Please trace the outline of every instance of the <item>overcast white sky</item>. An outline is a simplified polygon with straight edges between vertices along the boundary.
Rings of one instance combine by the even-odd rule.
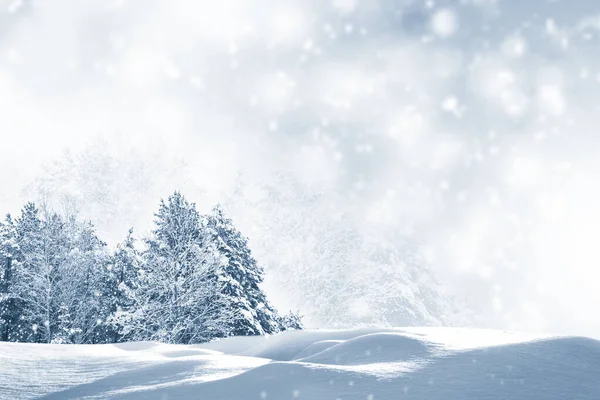
[[[600,141],[598,129],[600,98],[600,4],[593,0],[464,0],[460,1],[406,0],[222,0],[218,1],[92,0],[0,0],[0,211],[15,212],[42,187],[49,192],[73,196],[110,242],[123,237],[129,225],[147,229],[158,199],[179,188],[203,207],[222,200],[240,178],[251,186],[274,182],[274,174],[287,171],[312,189],[326,192],[356,223],[415,237],[442,283],[476,298],[489,327],[582,334],[600,337],[600,250]],[[246,221],[246,233],[252,240],[251,221]]]

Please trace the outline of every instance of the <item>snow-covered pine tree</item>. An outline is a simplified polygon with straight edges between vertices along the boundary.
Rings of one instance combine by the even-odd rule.
[[[19,315],[18,323],[14,330],[15,341],[28,342],[63,343],[93,343],[105,341],[102,337],[105,331],[104,322],[109,313],[103,289],[107,273],[106,269],[108,258],[104,243],[98,239],[91,224],[78,222],[73,216],[67,223],[56,213],[46,212],[44,218],[40,217],[38,209],[32,202],[24,207],[15,225],[17,246],[19,250],[13,265],[14,283],[11,290]]]
[[[32,203],[28,203],[23,208],[15,223],[17,244],[19,251],[16,258],[13,262],[14,283],[12,289],[12,295],[15,300],[15,306],[18,310],[19,320],[13,328],[13,340],[21,342],[45,342],[51,338],[50,329],[50,323],[52,311],[50,300],[53,289],[54,276],[49,255],[49,238],[44,234],[38,208]]]
[[[110,314],[112,292],[110,270],[110,255],[106,248],[106,244],[99,239],[92,224],[88,222],[81,222],[72,217],[68,221],[69,246],[62,264],[59,268],[61,282],[58,299],[63,307],[69,307],[71,319],[69,326],[62,327],[62,331],[70,334],[66,341],[70,343],[103,343],[110,342],[112,338],[110,326],[107,321]],[[64,281],[70,277],[76,277],[76,279],[69,279],[71,283]]]
[[[201,227],[200,218],[194,203],[189,203],[179,192],[175,192],[166,202],[162,201],[158,211],[155,215],[155,228],[147,242],[148,249],[144,254],[144,269],[138,292],[142,308],[133,339],[156,340],[172,343],[195,343],[207,341],[213,338],[228,336],[231,317],[231,307],[226,296],[222,296],[215,272],[218,255]]]
[[[4,223],[0,222],[0,341],[16,340],[13,333],[15,328],[18,324],[19,315],[16,300],[13,296],[14,275],[13,272],[14,267],[13,262],[17,255],[18,249],[16,238],[16,230],[11,216],[7,214]]]
[[[217,205],[206,218],[206,228],[211,241],[215,246],[220,256],[217,274],[219,282],[221,282],[223,295],[227,296],[233,310],[234,317],[231,321],[231,334],[236,336],[259,335],[276,333],[284,329],[282,322],[275,309],[269,303],[259,285],[263,280],[264,269],[254,259],[248,246],[248,240],[234,226],[231,219],[227,218],[221,206]]]
[[[112,258],[112,263],[110,269],[111,276],[110,309],[110,315],[108,321],[112,335],[112,342],[122,342],[131,340],[134,329],[134,325],[137,321],[137,312],[139,306],[139,301],[136,295],[139,288],[139,284],[140,274],[142,270],[142,256],[135,246],[135,239],[133,235],[133,229],[130,229],[125,240],[117,245],[115,252]]]
[[[42,259],[39,265],[35,266],[28,271],[36,288],[40,293],[39,297],[31,296],[28,300],[28,304],[38,311],[36,324],[39,332],[45,333],[42,342],[51,343],[71,343],[70,339],[78,330],[74,322],[77,303],[82,301],[80,287],[82,275],[80,270],[75,263],[70,263],[70,255],[72,242],[65,221],[57,214],[46,211],[41,223],[42,245],[39,251]]]

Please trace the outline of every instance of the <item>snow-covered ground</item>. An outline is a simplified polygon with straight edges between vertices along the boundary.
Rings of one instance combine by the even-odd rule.
[[[397,399],[439,400],[544,399],[600,399],[600,342],[588,338],[536,336],[497,331],[444,328],[409,328],[405,329],[369,329],[338,331],[308,331],[288,332],[269,337],[239,337],[202,345],[169,345],[154,343],[133,343],[114,345],[55,345],[0,343],[0,399],[42,399],[228,399],[300,399],[317,400],[360,399],[364,400]]]

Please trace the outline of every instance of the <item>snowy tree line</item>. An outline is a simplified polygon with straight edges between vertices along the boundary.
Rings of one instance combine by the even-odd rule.
[[[0,225],[0,341],[49,343],[104,343],[145,340],[153,340],[171,343],[196,343],[234,335],[260,335],[301,328],[300,316],[293,313],[281,317],[267,300],[259,285],[263,280],[263,270],[253,257],[243,236],[218,205],[208,215],[202,215],[178,191],[165,201],[161,201],[152,233],[140,243],[134,237],[131,230],[125,240],[113,251],[98,237],[92,224],[70,216],[64,217],[43,207],[39,209],[34,203],[28,203],[14,220],[9,214]]]

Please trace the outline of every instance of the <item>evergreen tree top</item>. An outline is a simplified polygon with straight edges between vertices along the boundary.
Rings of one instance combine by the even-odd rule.
[[[166,247],[173,249],[180,247],[184,243],[189,243],[197,239],[199,235],[199,226],[200,216],[196,209],[195,203],[189,203],[181,193],[177,191],[168,197],[168,201],[161,200],[158,211],[155,215],[155,227],[152,232],[160,244]]]

